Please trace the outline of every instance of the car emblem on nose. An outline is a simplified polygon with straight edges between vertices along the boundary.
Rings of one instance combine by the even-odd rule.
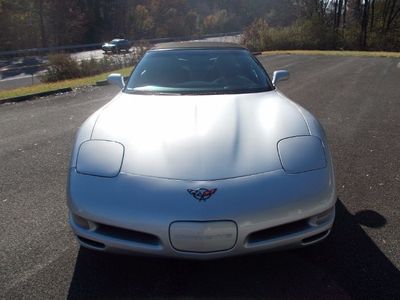
[[[196,189],[189,189],[187,190],[193,197],[201,202],[201,201],[205,201],[211,197],[217,190],[218,189],[209,189],[203,188],[200,188]]]

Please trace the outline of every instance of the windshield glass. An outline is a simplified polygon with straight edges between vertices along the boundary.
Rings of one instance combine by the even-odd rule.
[[[270,85],[265,71],[247,50],[229,49],[178,49],[174,50],[159,50],[149,51],[140,62],[135,69],[126,87],[125,92],[158,94],[163,93],[196,94],[250,93],[257,92],[268,91],[272,89]]]

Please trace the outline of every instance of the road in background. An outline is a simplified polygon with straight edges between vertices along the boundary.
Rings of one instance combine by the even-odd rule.
[[[21,57],[9,59],[0,59],[0,89],[13,88],[27,86],[35,84],[40,83],[39,74],[45,70],[45,65],[47,62],[47,58],[38,56],[32,56],[30,57]]]
[[[100,59],[104,57],[105,55],[110,56],[110,54],[104,54],[104,50],[94,50],[90,51],[87,51],[71,54],[72,58],[73,58],[78,61],[83,60],[94,58],[96,59]],[[194,40],[191,41],[202,41],[219,42],[223,42],[240,43],[242,36],[243,35],[236,35],[235,36],[231,36],[211,37],[202,39]],[[134,46],[133,48],[130,49],[131,52],[135,50]]]
[[[48,61],[47,56],[32,56],[30,57],[24,57],[0,60],[0,89],[7,89],[27,86],[40,83],[40,73],[43,73],[45,69],[45,65]],[[103,50],[99,49],[96,50],[84,51],[71,54],[71,57],[77,61],[92,59],[102,59],[105,55],[109,56],[124,55],[124,53],[118,54],[105,54]],[[207,41],[240,43],[242,35],[229,36],[211,37],[197,40]],[[135,47],[131,47],[130,52],[135,51]]]
[[[338,201],[336,222],[331,236],[321,244],[302,249],[205,262],[181,261],[106,254],[80,249],[68,226],[65,190],[68,162],[75,132],[79,126],[89,115],[111,99],[119,90],[115,87],[93,87],[58,96],[15,104],[0,105],[0,229],[0,299],[55,299],[168,298],[261,299],[274,298],[297,299],[400,299],[400,211],[399,207],[400,183],[400,121],[400,76],[399,59],[314,56],[288,56],[259,57],[270,72],[276,69],[288,69],[291,73],[291,80],[278,84],[281,90],[316,115],[325,127],[334,160]]]

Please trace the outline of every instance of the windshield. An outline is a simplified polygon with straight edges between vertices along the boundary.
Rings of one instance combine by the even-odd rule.
[[[255,60],[247,50],[229,49],[178,49],[174,50],[159,50],[149,51],[140,62],[135,69],[126,87],[125,92],[158,94],[162,93],[185,94],[212,94],[235,93],[247,93],[267,91],[272,89],[266,73],[259,63]]]

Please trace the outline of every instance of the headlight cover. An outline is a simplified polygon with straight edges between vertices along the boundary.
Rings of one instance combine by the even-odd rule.
[[[123,159],[124,151],[124,146],[118,142],[114,142],[101,140],[89,140],[81,144],[79,150],[77,157],[76,169],[78,173],[89,175],[105,177],[114,177],[118,175],[120,171]]]
[[[324,168],[327,166],[327,162],[324,147],[320,138],[313,136],[297,136],[280,140],[278,143],[278,152],[282,166],[286,173],[295,174]]]

